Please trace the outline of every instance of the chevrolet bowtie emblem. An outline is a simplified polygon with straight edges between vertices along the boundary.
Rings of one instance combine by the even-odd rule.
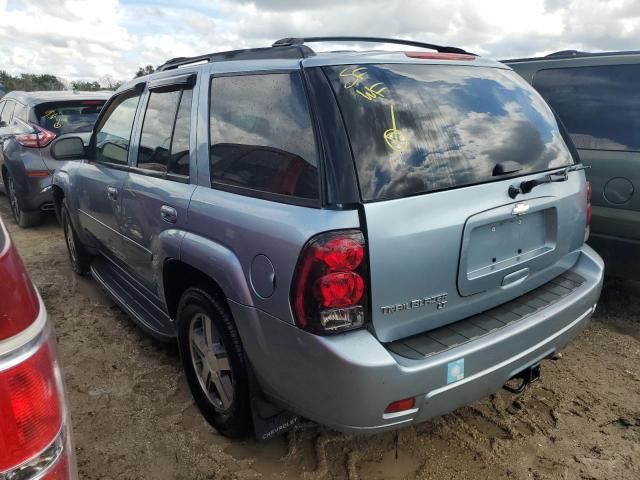
[[[531,205],[527,204],[519,203],[514,206],[512,210],[512,215],[518,215],[518,216],[526,214],[529,210]]]

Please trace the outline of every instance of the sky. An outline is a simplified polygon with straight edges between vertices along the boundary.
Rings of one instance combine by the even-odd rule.
[[[265,46],[282,37],[303,36],[351,35],[393,37],[461,47],[483,56],[500,59],[539,55],[566,49],[594,51],[639,49],[640,39],[640,2],[635,0],[369,0],[364,2],[349,0],[96,0],[0,0],[0,69],[12,73],[51,73],[69,80],[94,80],[106,77],[121,80],[132,78],[139,66],[150,64],[156,66],[173,57],[197,55],[222,50]],[[314,49],[346,48],[342,45],[314,45]],[[357,49],[362,45],[346,45]]]

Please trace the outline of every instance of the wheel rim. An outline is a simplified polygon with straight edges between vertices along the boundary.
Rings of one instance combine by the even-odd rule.
[[[218,332],[215,328],[210,317],[204,313],[200,312],[194,315],[190,323],[189,340],[191,357],[196,376],[203,392],[214,407],[219,410],[226,410],[231,406],[234,395],[234,380],[226,349]]]
[[[64,233],[67,246],[70,257],[73,263],[76,263],[77,259],[77,254],[76,250],[75,241],[73,237],[73,234],[68,216],[65,215],[64,228]]]
[[[10,205],[15,218],[18,223],[20,222],[21,214],[20,208],[19,208],[16,194],[15,189],[14,183],[11,177],[9,175],[8,182],[9,195]]]

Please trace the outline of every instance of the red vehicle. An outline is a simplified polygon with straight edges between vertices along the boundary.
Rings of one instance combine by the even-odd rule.
[[[47,319],[47,312],[40,296],[32,283],[3,223],[0,218],[0,480],[62,480],[77,479],[75,460],[71,437],[70,418],[65,397],[53,330]]]

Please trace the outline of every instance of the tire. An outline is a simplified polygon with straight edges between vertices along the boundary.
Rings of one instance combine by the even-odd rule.
[[[86,277],[89,274],[90,270],[91,257],[85,248],[79,240],[71,222],[70,216],[65,199],[63,199],[61,210],[61,220],[63,228],[65,240],[72,268],[75,272]]]
[[[224,301],[208,293],[206,286],[188,288],[181,297],[177,312],[178,339],[180,354],[188,384],[197,406],[207,422],[223,435],[232,438],[242,438],[250,431],[251,423],[250,398],[246,363],[240,338],[227,305]],[[205,325],[209,325],[208,336]]]
[[[6,184],[6,190],[12,212],[16,223],[22,228],[28,228],[36,226],[41,223],[41,211],[30,211],[24,210],[20,204],[21,202],[15,190],[15,185],[11,174],[7,173]]]

